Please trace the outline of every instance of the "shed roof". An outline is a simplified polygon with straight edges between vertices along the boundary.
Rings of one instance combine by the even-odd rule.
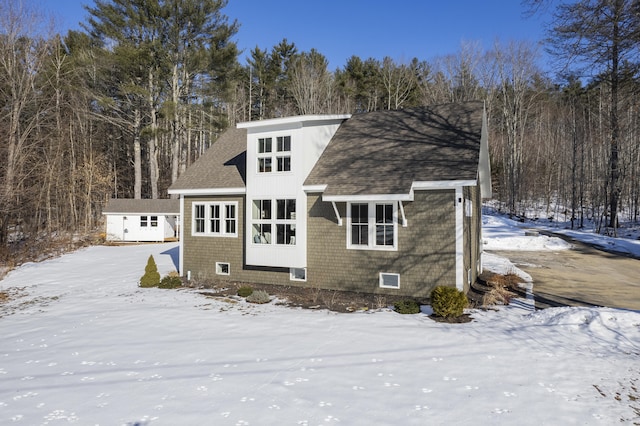
[[[176,215],[180,213],[180,208],[179,199],[110,199],[103,210],[103,214],[167,214]]]
[[[469,102],[390,111],[379,111],[355,115],[342,124],[305,181],[305,186],[326,186],[324,196],[398,194],[408,194],[414,182],[427,182],[475,180],[478,176],[484,106],[482,102]]]
[[[244,188],[246,184],[246,157],[247,129],[228,128],[199,159],[189,166],[186,170],[169,188],[169,193],[179,193],[185,190],[205,190],[235,188]]]

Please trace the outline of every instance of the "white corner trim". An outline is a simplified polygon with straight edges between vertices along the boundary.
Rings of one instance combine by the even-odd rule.
[[[338,222],[338,226],[342,226],[343,222],[336,205],[334,201],[331,202],[331,203],[333,207],[334,211],[335,214]]]
[[[214,188],[192,189],[172,190],[168,190],[168,194],[175,194],[192,196],[203,195],[225,195],[246,194],[246,187],[240,187],[238,188]]]
[[[183,277],[185,276],[184,265],[184,242],[185,238],[184,235],[185,231],[184,226],[184,197],[182,194],[180,197],[180,210],[179,227],[180,231],[179,236],[179,263],[178,267],[180,276]]]
[[[463,189],[461,186],[455,188],[455,245],[456,249],[455,260],[456,282],[456,288],[462,292],[464,288],[463,276],[464,278],[464,208]]]

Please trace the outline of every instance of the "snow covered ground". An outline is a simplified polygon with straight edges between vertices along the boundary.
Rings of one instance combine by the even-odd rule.
[[[0,290],[17,296],[0,308],[0,424],[45,425],[77,424],[82,425],[398,425],[452,424],[461,425],[605,425],[640,423],[640,312],[601,308],[555,308],[536,312],[525,299],[495,311],[470,311],[475,321],[464,324],[434,323],[426,314],[402,315],[386,310],[341,314],[226,301],[206,297],[193,290],[140,289],[136,286],[149,254],[153,254],[163,275],[176,267],[177,243],[116,247],[93,247],[36,264],[27,264],[9,273],[0,284]],[[515,243],[521,235],[517,225],[499,217],[485,221],[487,246]],[[557,249],[561,242],[528,236],[528,248]],[[497,256],[485,265],[495,269],[515,267]]]

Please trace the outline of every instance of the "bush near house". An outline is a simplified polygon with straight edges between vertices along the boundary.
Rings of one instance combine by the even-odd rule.
[[[461,316],[468,303],[467,297],[463,292],[456,289],[456,288],[444,286],[438,286],[431,292],[431,306],[435,315],[444,318],[453,318]]]
[[[167,276],[163,277],[158,286],[159,288],[166,289],[173,289],[177,288],[182,287],[182,280],[177,272],[171,271]]]
[[[248,286],[242,286],[238,288],[237,295],[245,298],[251,295],[253,292],[254,291],[252,287]]]
[[[420,306],[416,300],[410,299],[402,300],[394,302],[394,310],[401,314],[415,314],[420,313]]]
[[[270,297],[268,293],[266,291],[262,290],[257,290],[252,293],[246,298],[247,302],[260,304],[269,303],[270,301]]]
[[[145,268],[145,274],[141,277],[139,286],[144,288],[157,287],[160,283],[160,274],[158,273],[157,266],[154,259],[151,254],[148,259],[147,264]]]

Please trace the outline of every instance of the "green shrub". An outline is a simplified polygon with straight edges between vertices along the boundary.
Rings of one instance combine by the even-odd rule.
[[[158,273],[157,266],[154,259],[151,254],[148,259],[147,264],[145,268],[145,274],[141,277],[139,285],[141,287],[147,288],[152,287],[157,287],[160,282],[160,274]]]
[[[394,310],[401,314],[415,314],[420,313],[420,306],[418,302],[412,299],[405,300],[401,300],[394,303]]]
[[[246,298],[247,301],[251,303],[255,303],[260,304],[268,303],[270,302],[270,298],[269,294],[265,291],[263,290],[256,290]]]
[[[173,289],[178,288],[182,286],[182,281],[180,277],[176,274],[169,273],[167,276],[163,277],[158,286],[159,288],[166,289]]]
[[[251,295],[253,292],[254,291],[252,287],[248,286],[241,286],[238,290],[237,292],[238,296],[245,297],[245,298]]]
[[[445,318],[459,317],[463,314],[464,308],[468,306],[468,301],[464,293],[452,287],[438,286],[431,292],[431,306],[435,315]]]

